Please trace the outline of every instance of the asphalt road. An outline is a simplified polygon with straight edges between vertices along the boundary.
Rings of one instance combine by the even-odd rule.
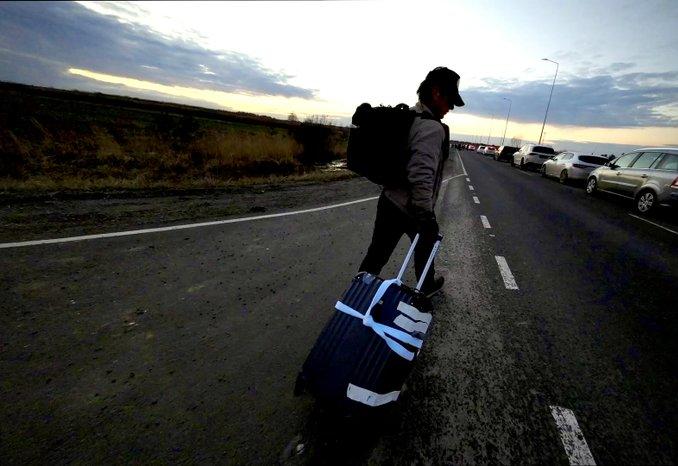
[[[371,463],[375,464],[458,463],[568,464],[571,455],[590,453],[597,464],[673,464],[677,461],[676,280],[678,271],[678,235],[628,215],[629,207],[615,199],[586,197],[581,188],[566,186],[465,151],[448,166],[448,182],[438,210],[445,241],[436,265],[447,280],[442,294],[436,296],[433,335],[424,348],[395,417],[354,421],[338,420],[316,407],[310,398],[291,394],[296,373],[364,253],[370,236],[376,201],[370,200],[337,208],[231,224],[75,242],[0,249],[0,274],[3,283],[0,319],[0,460],[4,463],[90,463],[151,462],[259,464]],[[569,409],[583,434],[566,448],[561,439],[567,429],[553,414],[555,407]],[[495,256],[503,257],[518,289],[508,289]],[[404,239],[384,274],[395,274],[406,245]],[[678,232],[669,217],[654,222]]]

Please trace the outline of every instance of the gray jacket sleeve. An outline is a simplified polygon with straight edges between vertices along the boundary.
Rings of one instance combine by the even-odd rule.
[[[411,129],[409,143],[411,156],[407,169],[407,175],[410,188],[410,202],[412,208],[429,212],[433,212],[433,198],[436,172],[440,159],[445,133],[441,124],[437,121],[424,119],[417,119]]]

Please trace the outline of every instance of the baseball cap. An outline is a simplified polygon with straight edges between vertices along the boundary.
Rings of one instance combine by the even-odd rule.
[[[455,72],[445,67],[436,67],[427,74],[426,79],[425,80],[437,85],[447,93],[451,103],[458,107],[464,106],[465,104],[459,93],[459,86],[460,76]]]

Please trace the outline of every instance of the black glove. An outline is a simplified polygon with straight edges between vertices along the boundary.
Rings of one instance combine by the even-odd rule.
[[[439,227],[434,213],[430,211],[419,211],[415,213],[415,217],[417,229],[421,236],[430,239],[435,239],[438,235],[439,231]]]

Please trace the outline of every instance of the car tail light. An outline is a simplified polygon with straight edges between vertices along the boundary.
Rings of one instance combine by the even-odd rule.
[[[671,185],[673,187],[678,187],[678,177],[675,179],[674,180]]]
[[[589,167],[585,165],[579,164],[574,163],[573,166],[574,167],[582,169],[590,168]]]

